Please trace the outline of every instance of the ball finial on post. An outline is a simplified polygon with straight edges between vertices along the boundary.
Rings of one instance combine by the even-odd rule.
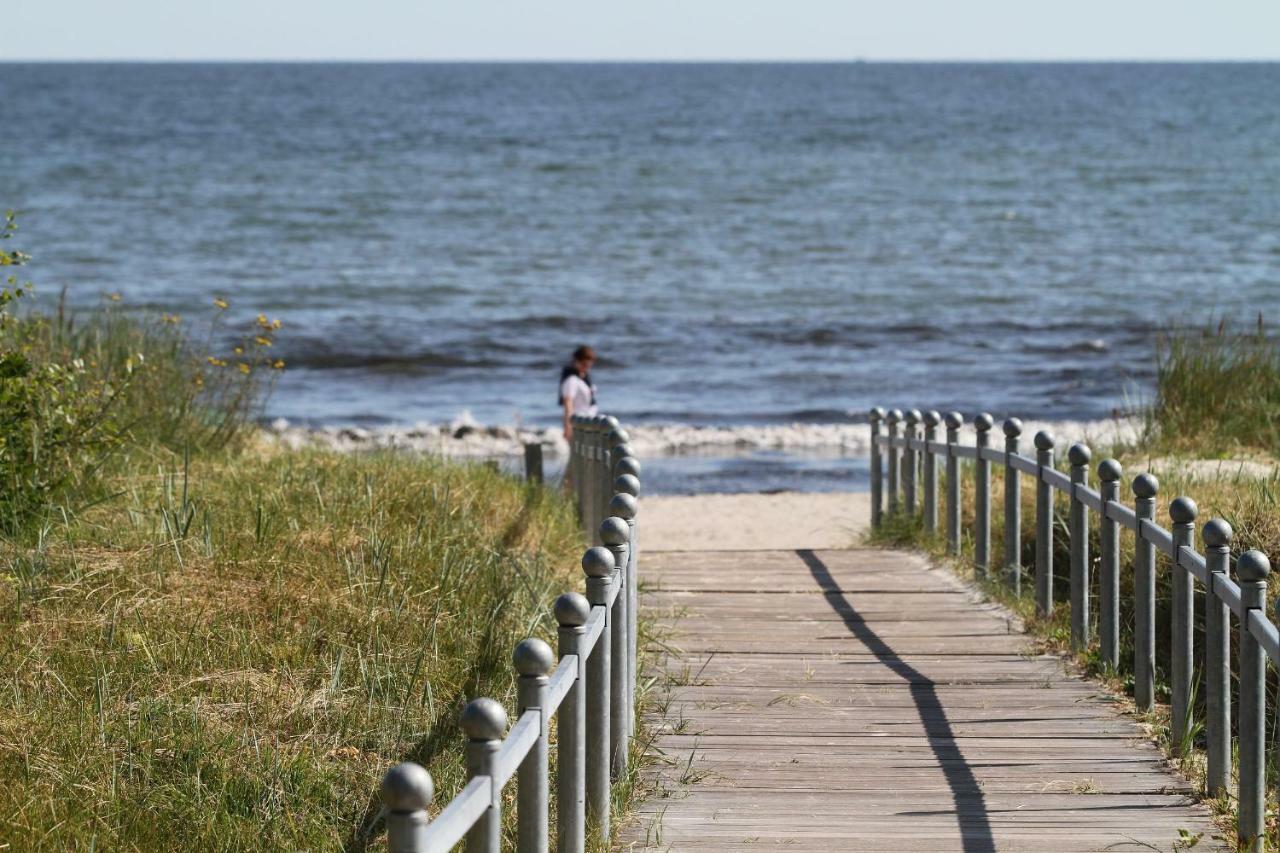
[[[460,717],[460,726],[469,739],[476,741],[490,741],[503,739],[507,728],[507,718],[505,710],[497,701],[485,696],[471,700],[464,708]]]
[[[1169,506],[1169,513],[1172,521],[1176,524],[1193,524],[1198,516],[1198,507],[1190,497],[1180,496],[1172,501]]]
[[[1143,473],[1134,479],[1131,487],[1134,495],[1139,498],[1146,499],[1150,499],[1155,498],[1158,493],[1159,485],[1158,479],[1153,475],[1149,473]]]
[[[959,430],[963,425],[965,421],[964,417],[960,412],[952,411],[945,416],[945,425],[948,430]]]
[[[1122,466],[1117,460],[1109,458],[1101,462],[1098,467],[1098,475],[1100,480],[1107,483],[1120,481],[1123,471]]]
[[[403,762],[390,768],[383,777],[380,790],[383,803],[390,812],[410,813],[425,810],[434,798],[434,784],[429,772],[416,762]]]
[[[603,521],[599,528],[600,539],[607,546],[617,546],[627,544],[630,537],[629,527],[624,519],[615,516],[611,516]]]
[[[931,428],[935,428],[942,423],[941,415],[935,410],[928,410],[923,413],[922,419],[925,426]]]
[[[513,665],[518,675],[525,676],[546,676],[551,672],[554,662],[554,657],[550,646],[542,640],[537,638],[527,638],[515,646],[512,657]]]
[[[608,548],[601,546],[595,546],[585,551],[581,562],[584,573],[589,577],[596,578],[606,578],[612,573],[615,563],[613,554]]]
[[[1212,548],[1229,548],[1232,543],[1234,534],[1231,525],[1224,520],[1219,518],[1212,518],[1203,526],[1201,535],[1206,546]]]
[[[1044,451],[1053,450],[1055,445],[1055,439],[1051,432],[1044,430],[1040,430],[1034,437],[1034,444],[1037,450]]]
[[[1237,573],[1241,581],[1248,582],[1266,582],[1271,570],[1269,558],[1261,551],[1255,549],[1244,552],[1238,559],[1236,565]]]
[[[641,485],[638,478],[630,474],[622,474],[614,479],[614,489],[615,493],[627,494],[633,497],[637,497],[640,495]]]
[[[919,410],[915,409],[911,409],[905,412],[904,419],[905,423],[910,426],[913,426],[921,422],[921,414]]]
[[[616,477],[627,475],[633,476],[638,479],[641,475],[641,465],[638,459],[633,456],[623,456],[615,462],[613,472]]]
[[[639,510],[638,502],[633,495],[623,492],[618,492],[611,499],[608,505],[608,511],[610,515],[628,521],[636,517]]]
[[[886,413],[885,409],[879,406],[875,406],[870,409],[868,416],[869,421],[872,423],[876,423],[884,420]]]
[[[980,432],[986,432],[992,429],[994,422],[994,418],[989,414],[984,412],[978,414],[974,420],[974,429]]]
[[[590,615],[590,605],[586,598],[578,592],[568,592],[559,596],[553,604],[553,613],[558,625],[566,627],[579,627],[585,625]]]
[[[1091,451],[1089,447],[1082,443],[1076,443],[1071,445],[1068,451],[1068,460],[1071,465],[1076,466],[1087,466],[1091,459]]]
[[[1012,417],[1005,420],[1002,426],[1004,434],[1008,437],[1017,437],[1021,435],[1023,430],[1023,424],[1021,420],[1015,417]]]

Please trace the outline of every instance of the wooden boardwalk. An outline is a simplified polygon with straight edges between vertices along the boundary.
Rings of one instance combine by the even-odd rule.
[[[649,799],[620,835],[620,849],[843,851],[1176,851],[1180,830],[1205,834],[1195,850],[1221,849],[1207,809],[1194,803],[1188,784],[1164,767],[1159,752],[1095,685],[1066,674],[1057,658],[1036,655],[1002,609],[982,602],[945,569],[934,569],[918,555],[873,550],[797,551],[644,552],[645,605],[673,626],[672,644],[682,651],[665,662],[669,707],[656,744],[669,762],[659,770],[661,794]]]

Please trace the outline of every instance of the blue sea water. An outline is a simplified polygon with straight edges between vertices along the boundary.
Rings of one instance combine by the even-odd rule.
[[[873,403],[1078,419],[1101,418],[1151,390],[1155,333],[1171,323],[1272,315],[1280,305],[1280,66],[1272,64],[674,65],[0,64],[0,205],[21,211],[22,246],[36,258],[29,271],[49,299],[65,286],[73,304],[92,304],[111,290],[136,307],[208,317],[214,294],[230,298],[235,321],[265,312],[286,322],[278,347],[287,364],[269,414],[309,423],[399,424],[449,420],[466,408],[481,422],[553,424],[557,369],[575,344],[597,346],[602,405],[630,422],[757,424],[855,421]]]

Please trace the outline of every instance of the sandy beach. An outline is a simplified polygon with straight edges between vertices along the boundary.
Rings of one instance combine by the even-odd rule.
[[[816,494],[787,492],[772,494],[708,494],[689,496],[650,497],[642,500],[642,549],[649,552],[679,550],[838,549],[854,546],[869,523],[870,493],[830,493]]]

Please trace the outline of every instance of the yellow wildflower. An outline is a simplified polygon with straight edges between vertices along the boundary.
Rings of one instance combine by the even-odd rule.
[[[238,346],[233,349],[235,355],[243,355],[244,351],[243,347]]]
[[[113,292],[106,294],[106,298],[112,302],[120,302],[122,299],[122,294],[119,292]]]
[[[262,336],[257,336],[254,341],[259,345],[263,347],[268,347],[272,346],[272,339]]]
[[[272,363],[272,367],[277,370],[282,370],[285,366],[285,360],[277,359]]]
[[[249,364],[242,362],[238,364],[239,371],[243,374],[248,375],[251,371]]]
[[[226,365],[226,362],[223,360],[214,356],[208,356],[207,361],[210,365],[217,366],[221,367]]]
[[[180,315],[166,313],[162,315],[162,322],[171,325],[176,325],[181,323],[181,319]]]
[[[229,306],[229,302],[225,299],[221,297],[215,297],[213,301],[214,306],[221,310],[226,310]]]
[[[276,319],[272,321],[271,327],[275,330],[279,330],[282,326],[282,323],[280,319]]]

